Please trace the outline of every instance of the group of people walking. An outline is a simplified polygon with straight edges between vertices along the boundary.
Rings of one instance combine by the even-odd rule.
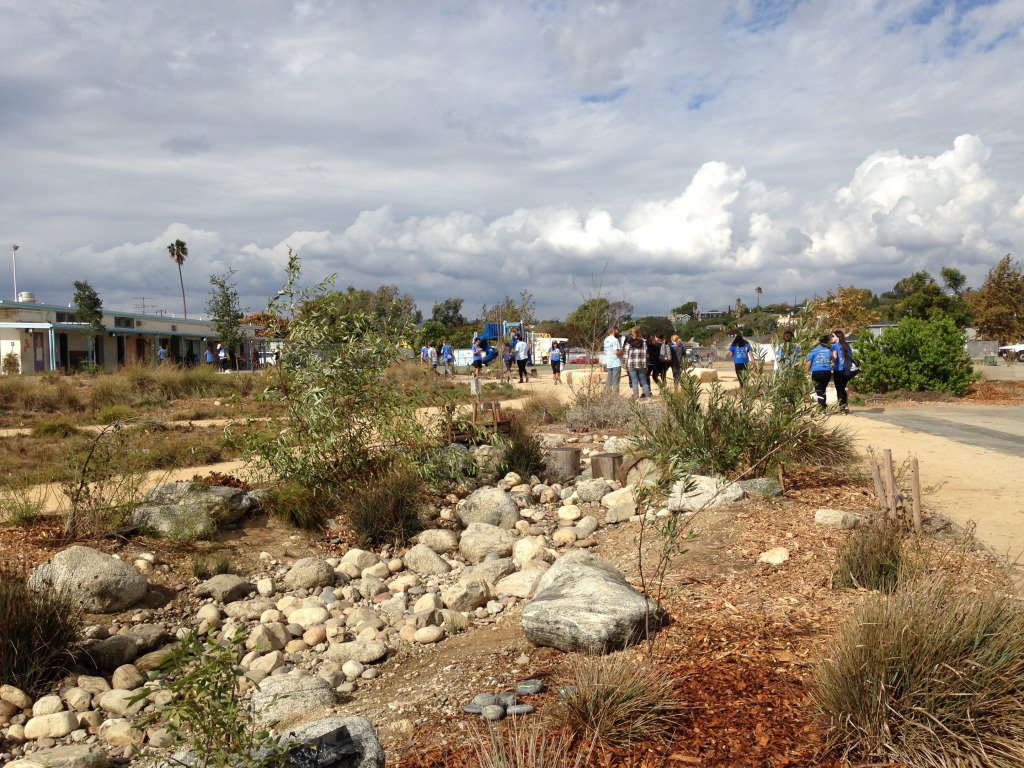
[[[682,374],[684,347],[678,335],[667,341],[661,335],[645,339],[638,327],[632,328],[626,338],[620,342],[618,326],[611,326],[603,344],[607,374],[607,389],[618,393],[622,369],[626,369],[634,398],[643,399],[651,397],[651,381],[667,386],[666,372],[671,369],[676,387]],[[848,414],[848,399],[847,384],[858,372],[852,349],[842,330],[837,329],[829,336],[822,336],[815,347],[805,357],[791,330],[784,331],[782,341],[775,349],[775,375],[783,375],[800,371],[800,362],[810,372],[818,404],[823,411],[826,404],[826,386],[834,381],[841,411]],[[733,361],[740,388],[745,386],[751,359],[754,355],[753,347],[741,334],[737,334],[729,348],[729,354]]]

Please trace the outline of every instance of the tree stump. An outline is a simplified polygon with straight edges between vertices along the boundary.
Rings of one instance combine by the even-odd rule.
[[[566,482],[580,475],[580,458],[581,452],[579,448],[567,447],[559,447],[547,449],[547,459],[545,465],[545,477],[552,482]]]
[[[619,452],[608,452],[610,453],[596,454],[591,457],[591,466],[593,478],[603,478],[614,481],[618,479],[619,472],[623,459],[623,454]]]

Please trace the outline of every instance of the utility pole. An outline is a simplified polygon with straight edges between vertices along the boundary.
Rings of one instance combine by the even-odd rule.
[[[146,314],[146,300],[152,301],[156,299],[156,297],[141,297],[134,297],[137,302],[134,306],[135,309],[139,310],[141,314]]]
[[[18,244],[12,244],[12,256],[13,278],[14,297],[14,301],[18,303],[19,297],[17,288],[16,269],[16,253],[19,248]]]

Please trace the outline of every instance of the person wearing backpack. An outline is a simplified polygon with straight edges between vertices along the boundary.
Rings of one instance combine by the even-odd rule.
[[[829,344],[829,336],[821,336],[817,344],[808,354],[805,359],[805,370],[810,371],[817,401],[820,408],[824,412],[826,405],[826,388],[832,377],[832,357],[833,351]]]
[[[841,411],[845,414],[849,414],[847,384],[853,377],[853,368],[855,363],[852,348],[846,340],[845,333],[838,329],[833,331],[831,339],[833,378]]]
[[[753,350],[751,344],[738,332],[729,348],[729,353],[733,360],[740,389],[744,387],[747,365],[749,364],[750,356]]]

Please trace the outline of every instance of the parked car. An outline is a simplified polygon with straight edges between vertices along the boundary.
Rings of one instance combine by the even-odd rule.
[[[1000,357],[1009,358],[1013,358],[1024,363],[1024,342],[998,347],[997,353]]]
[[[597,355],[589,355],[586,349],[578,348],[570,348],[567,353],[567,361],[569,364],[588,365],[586,364],[595,365],[600,364],[600,360]]]

